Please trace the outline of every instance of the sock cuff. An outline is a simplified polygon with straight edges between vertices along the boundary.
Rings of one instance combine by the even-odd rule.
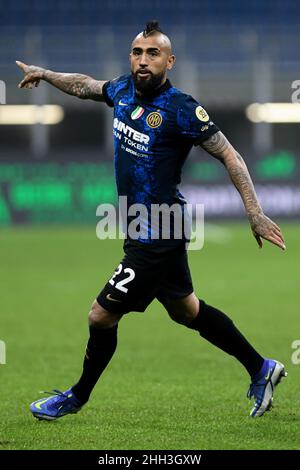
[[[268,370],[269,363],[268,360],[263,358],[263,362],[261,367],[257,372],[257,373],[251,376],[252,383],[253,382],[255,382],[259,380],[264,376],[267,374]]]
[[[90,338],[98,340],[102,340],[108,338],[110,338],[116,336],[118,327],[118,324],[110,328],[98,328],[92,325],[89,326]]]
[[[205,314],[206,308],[206,304],[204,300],[199,299],[200,304],[199,309],[199,311],[196,317],[187,325],[186,326],[191,329],[198,331],[201,326],[203,315]]]

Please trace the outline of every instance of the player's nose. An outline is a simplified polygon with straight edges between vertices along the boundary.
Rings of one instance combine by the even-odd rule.
[[[139,66],[141,67],[145,66],[144,67],[148,65],[147,55],[148,54],[144,53],[140,55]]]

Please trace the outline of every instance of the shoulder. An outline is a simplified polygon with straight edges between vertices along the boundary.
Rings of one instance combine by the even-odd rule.
[[[188,94],[181,92],[178,97],[177,108],[177,118],[178,124],[183,124],[187,120],[195,120],[195,122],[202,122],[207,123],[210,119],[208,113],[205,108],[201,104],[201,103],[192,96]]]
[[[181,91],[178,95],[178,107],[179,111],[185,111],[194,110],[199,106],[201,106],[201,103],[192,96]]]
[[[131,75],[122,75],[106,82],[105,81],[104,88],[108,91],[112,91],[113,90],[115,94],[116,93],[120,90],[126,88],[130,86],[132,81]]]
[[[125,74],[127,75],[122,75],[111,80],[108,83],[115,87],[121,87],[128,86],[131,82],[131,75],[129,74]]]
[[[172,104],[176,107],[177,117],[179,118],[183,115],[196,114],[197,109],[197,114],[204,109],[200,102],[193,97],[189,94],[185,93],[177,88],[173,86],[169,91],[172,96]]]
[[[192,141],[194,145],[197,145],[215,133],[219,130],[212,120],[205,108],[200,103],[200,102],[190,95],[177,90],[176,94],[177,98],[176,113],[178,129],[179,133]]]
[[[184,92],[178,88],[172,85],[172,86],[169,90],[170,94],[173,96],[174,102],[175,100],[177,104],[181,104],[182,105],[186,103],[188,103],[192,101],[199,104],[191,95]]]
[[[128,75],[123,75],[108,81],[104,83],[103,88],[103,93],[105,100],[106,101],[108,105],[113,106],[114,100],[118,93],[123,90],[129,89],[132,85],[132,79],[131,75],[127,74]]]

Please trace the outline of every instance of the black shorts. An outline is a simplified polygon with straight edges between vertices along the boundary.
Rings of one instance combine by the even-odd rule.
[[[144,246],[140,243],[135,243],[125,239],[124,246],[125,256],[97,298],[98,303],[104,308],[110,312],[123,314],[133,311],[144,312],[148,305],[156,298],[163,304],[170,300],[175,300],[187,296],[193,292],[193,288],[191,276],[189,268],[186,247],[184,242],[178,246],[167,251]]]

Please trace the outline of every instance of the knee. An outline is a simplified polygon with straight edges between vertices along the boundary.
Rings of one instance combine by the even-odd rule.
[[[106,310],[95,300],[92,305],[91,309],[88,316],[89,325],[98,328],[111,328],[116,325],[117,325],[122,316],[120,313],[120,315],[114,314]]]
[[[95,301],[94,301],[89,312],[88,316],[88,320],[90,325],[94,325],[98,324],[101,317],[102,309],[102,307]]]
[[[176,322],[183,325],[187,325],[191,323],[197,316],[199,312],[199,301],[195,294],[192,294],[187,297],[181,300],[175,301],[168,303],[165,307],[171,319]]]
[[[184,325],[188,325],[189,324],[193,321],[196,316],[193,312],[186,310],[188,311],[183,311],[177,312],[173,310],[172,311],[168,311],[168,313],[171,319],[177,323]]]

